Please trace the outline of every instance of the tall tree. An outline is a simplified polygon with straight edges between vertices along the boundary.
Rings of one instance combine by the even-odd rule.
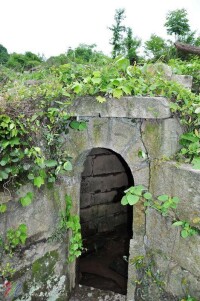
[[[114,58],[120,54],[122,54],[124,45],[123,44],[123,33],[125,32],[126,28],[126,27],[122,25],[122,22],[125,18],[125,9],[117,9],[114,17],[115,23],[113,26],[108,28],[112,31],[112,33],[113,35],[110,43],[113,47],[112,53],[112,57]]]
[[[8,61],[9,57],[8,51],[7,50],[4,46],[0,44],[0,64],[4,64]]]
[[[167,50],[167,45],[164,39],[154,34],[152,34],[150,38],[150,39],[145,42],[145,54],[149,57],[153,59],[153,61],[155,61],[159,59],[164,56],[166,56]]]
[[[133,37],[133,33],[131,28],[129,26],[126,31],[127,31],[127,35],[124,40],[124,46],[127,58],[129,59],[131,64],[134,64],[132,63],[137,62],[138,58],[137,51],[138,49],[141,45],[141,40],[136,37]]]
[[[178,10],[171,11],[167,14],[166,21],[164,25],[166,27],[168,35],[175,35],[175,40],[179,40],[183,37],[187,35],[190,31],[189,21],[187,15],[187,11],[184,9],[176,9]]]

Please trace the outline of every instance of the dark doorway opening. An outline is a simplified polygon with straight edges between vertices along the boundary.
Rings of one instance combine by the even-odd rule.
[[[132,207],[126,206],[122,206],[120,202],[125,190],[133,184],[133,178],[130,170],[128,166],[121,156],[108,149],[98,148],[94,148],[89,154],[86,159],[82,175],[80,205],[80,214],[83,243],[84,250],[82,255],[78,261],[78,273],[77,277],[78,283],[84,285],[123,294],[127,294],[128,263],[129,249],[129,242],[132,235]]]

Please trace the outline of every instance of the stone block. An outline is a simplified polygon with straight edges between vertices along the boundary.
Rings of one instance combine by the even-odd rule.
[[[150,158],[169,157],[175,154],[180,148],[179,140],[182,133],[183,135],[183,129],[180,124],[178,120],[174,118],[164,120],[156,121],[150,120],[144,121],[142,125],[142,137]]]
[[[94,195],[91,193],[81,193],[80,198],[80,207],[81,209],[84,208],[91,206],[94,204]]]
[[[114,220],[114,226],[118,226],[124,224],[128,223],[127,222],[128,217],[127,216],[127,212],[121,212],[116,214],[115,213]]]
[[[51,190],[44,188],[38,191],[30,185],[25,185],[20,188],[17,195],[13,199],[13,200],[7,203],[8,210],[5,212],[0,220],[0,233],[4,233],[2,232],[5,231],[5,226],[8,230],[8,228],[12,228],[16,229],[21,223],[27,224],[28,230],[28,237],[35,236],[35,235],[39,238],[49,237],[52,233],[56,227],[59,215],[58,212],[61,206],[61,202],[58,195],[54,189]],[[24,208],[19,203],[19,198],[25,196],[27,192],[33,192],[34,195],[34,199],[31,205]]]
[[[185,297],[185,292],[188,291],[191,296],[198,298],[199,295],[200,297],[200,289],[199,282],[198,278],[193,275],[188,271],[184,269],[172,258],[164,253],[160,252],[155,252],[151,251],[153,255],[156,265],[155,263],[155,267],[158,271],[159,270],[162,280],[165,284],[164,289],[170,294],[174,296],[179,296],[179,299]]]
[[[107,154],[108,155],[113,153],[109,150],[105,148],[93,148],[90,153],[89,155],[93,156],[102,155],[106,155]]]
[[[98,206],[94,206],[90,207],[81,209],[80,214],[80,219],[81,223],[83,223],[94,220],[96,219],[98,212]]]
[[[88,192],[103,192],[110,191],[116,188],[120,188],[128,185],[128,179],[126,173],[119,173],[121,174],[111,175],[99,176],[94,177],[86,178],[82,180],[81,191],[85,193]]]
[[[94,200],[94,204],[98,205],[99,204],[111,203],[118,193],[119,192],[115,191],[111,190],[113,191],[99,193],[95,193],[93,196]]]
[[[110,174],[118,172],[125,172],[125,169],[122,163],[117,157],[116,155],[100,155],[102,156],[97,156],[93,161],[93,174],[96,175],[106,174]]]
[[[135,282],[137,279],[137,271],[135,267],[131,262],[135,257],[140,256],[145,256],[145,252],[144,245],[142,245],[138,244],[138,241],[134,239],[132,239],[130,240],[129,257],[128,274],[127,293],[127,301],[136,301],[137,299],[135,298],[136,282]]]
[[[112,216],[108,216],[110,217],[103,217],[99,219],[98,220],[98,232],[102,232],[113,231],[114,229],[114,217]]]
[[[170,161],[168,162],[158,162],[151,166],[151,174],[150,189],[152,193],[156,196],[163,194],[167,194],[171,196],[176,196],[180,198],[180,202],[177,209],[176,214],[180,220],[184,220],[188,221],[191,225],[196,227],[200,229],[200,219],[199,221],[200,213],[200,171],[192,168],[191,165],[182,164],[182,165]]]
[[[112,119],[110,123],[111,123],[110,130],[110,135],[109,144],[110,148],[119,154],[123,154],[124,151],[128,148],[130,143],[132,143],[132,141],[137,141],[137,138],[139,138],[139,133],[138,124],[129,120],[129,122],[125,121],[125,120],[121,118],[119,119]]]
[[[123,97],[119,100],[113,99],[107,99],[107,102],[101,103],[97,102],[95,97],[84,97],[78,98],[74,101],[72,105],[68,107],[68,112],[75,116],[86,117],[117,117],[140,118],[149,118],[153,119],[162,118],[169,118],[171,115],[168,102],[165,98],[161,97],[144,97],[131,96],[127,97]]]
[[[189,272],[194,276],[198,278],[200,277],[200,239],[199,235],[193,236],[186,239],[182,238],[180,234],[180,227],[172,227],[173,219],[168,217],[164,217],[159,213],[152,209],[149,209],[147,214],[146,221],[146,235],[147,239],[146,241],[147,245],[151,250],[160,251],[173,260],[183,269],[187,270]]]
[[[191,90],[192,86],[193,77],[189,75],[181,75],[173,74],[171,78],[171,80],[176,82],[182,85],[182,86]]]
[[[91,156],[87,156],[87,157],[84,164],[84,169],[82,173],[82,177],[86,177],[94,175],[93,174],[93,157]]]
[[[108,118],[92,118],[89,120],[88,127],[88,133],[90,141],[90,146],[91,144],[92,148],[105,148],[103,147],[110,148],[108,147],[109,143],[109,135],[110,119]]]

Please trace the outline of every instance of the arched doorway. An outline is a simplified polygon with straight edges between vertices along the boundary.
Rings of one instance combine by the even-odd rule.
[[[130,169],[122,157],[118,154],[108,149],[102,148],[93,148],[87,157],[84,166],[84,170],[82,174],[80,200],[80,216],[84,250],[82,255],[78,262],[78,275],[77,279],[79,283],[84,285],[112,291],[126,295],[128,272],[128,264],[127,260],[129,253],[129,241],[132,236],[132,207],[122,206],[120,202],[125,190],[133,184],[133,178]]]

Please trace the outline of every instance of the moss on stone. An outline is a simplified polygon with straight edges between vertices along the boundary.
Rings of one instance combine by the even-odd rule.
[[[49,277],[53,276],[56,263],[58,260],[59,256],[57,251],[52,251],[47,253],[41,258],[40,258],[33,263],[32,268],[32,281],[45,283]]]

